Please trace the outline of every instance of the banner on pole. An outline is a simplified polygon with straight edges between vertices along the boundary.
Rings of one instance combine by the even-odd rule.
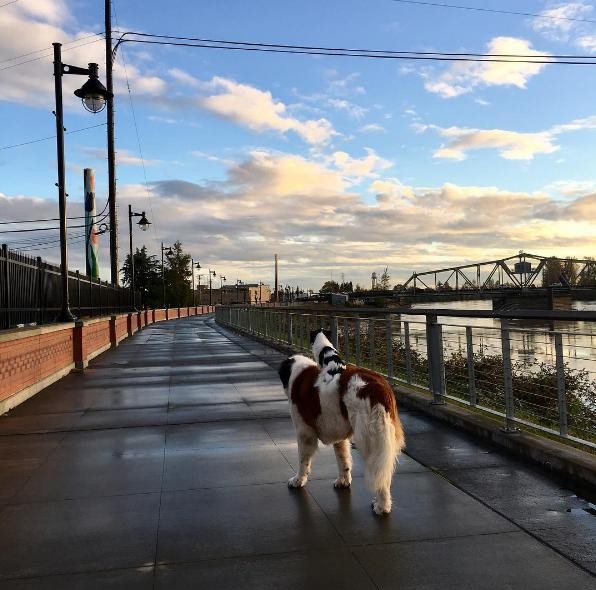
[[[95,223],[96,212],[95,197],[95,183],[94,170],[89,168],[84,168],[85,211],[86,274],[94,279],[99,279],[98,242],[97,229]]]

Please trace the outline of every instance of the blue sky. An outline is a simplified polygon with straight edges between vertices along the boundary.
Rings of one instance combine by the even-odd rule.
[[[460,64],[225,52],[127,43],[121,47],[116,58],[118,181],[122,248],[127,246],[126,205],[145,210],[153,223],[148,234],[135,233],[135,243],[159,255],[159,243],[180,239],[195,258],[231,279],[271,282],[273,253],[281,255],[281,282],[316,289],[332,275],[368,285],[371,273],[387,267],[395,282],[406,278],[414,271],[511,255],[521,249],[539,254],[582,257],[595,254],[596,181],[593,170],[596,134],[594,67],[527,64]],[[277,2],[116,2],[114,28],[161,34],[289,44],[427,51],[596,55],[596,30],[594,2],[523,2],[523,12],[560,17],[551,19],[447,9],[381,0]],[[38,52],[55,41],[64,42],[64,61],[78,65],[97,60],[104,73],[102,41],[87,36],[102,31],[101,3],[79,0],[22,0],[0,9],[0,147],[54,135],[51,51]],[[0,151],[0,218],[7,220],[56,216],[55,143],[51,140]],[[83,167],[95,168],[99,209],[106,199],[105,129],[100,127],[66,136],[69,214],[80,213]],[[71,93],[83,80],[65,76],[66,128],[75,130],[105,122],[105,113],[94,116],[84,112]],[[2,241],[56,261],[58,251],[45,234],[4,235]],[[465,5],[520,12],[520,2],[489,3],[467,0]],[[84,268],[82,248],[75,238],[70,251],[71,268]],[[102,276],[109,278],[106,238],[101,243]]]

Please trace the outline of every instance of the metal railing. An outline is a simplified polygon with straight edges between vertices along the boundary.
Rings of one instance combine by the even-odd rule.
[[[270,341],[289,345],[298,351],[310,352],[310,331],[322,327],[331,331],[333,342],[347,361],[376,370],[395,383],[431,392],[433,404],[443,404],[451,400],[488,413],[503,421],[503,432],[514,433],[523,427],[539,430],[562,440],[570,440],[596,449],[596,313],[528,311],[508,312],[414,309],[389,311],[317,310],[219,306],[216,310],[216,321]]]
[[[8,249],[5,244],[0,249],[0,329],[5,329],[24,324],[36,323],[40,324],[56,322],[60,314],[62,295],[60,267],[43,262],[40,257],[34,257]],[[93,279],[77,272],[69,272],[69,287],[71,311],[78,317],[89,317],[132,310],[132,299],[130,289]]]

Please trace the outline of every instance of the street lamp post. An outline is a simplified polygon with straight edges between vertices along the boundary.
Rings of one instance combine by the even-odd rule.
[[[138,224],[142,231],[146,231],[148,227],[151,223],[147,219],[144,211],[140,213],[133,212],[130,203],[128,206],[129,234],[129,245],[130,261],[132,306],[133,310],[136,310],[135,294],[135,269],[132,236],[132,217],[141,217]]]
[[[225,282],[227,280],[225,276],[221,275],[220,276],[220,302],[223,306],[223,282]]]
[[[201,262],[197,261],[196,268],[194,263],[194,259],[191,258],[191,269],[192,279],[193,301],[193,305],[196,306],[196,301],[195,280],[195,269],[200,269],[201,267],[200,263]],[[199,276],[199,289],[200,287],[200,274]]]
[[[239,298],[239,285],[244,284],[242,283],[244,282],[239,279],[237,279],[236,284],[236,304],[238,304],[240,303]]]
[[[202,305],[201,300],[202,299],[201,294],[201,277],[203,276],[200,272],[197,276],[199,280],[199,305]],[[197,262],[197,264],[196,269],[199,270],[202,268],[199,262]]]
[[[60,321],[72,321],[74,317],[69,307],[68,268],[66,211],[66,190],[64,144],[64,132],[62,86],[62,77],[66,74],[89,76],[89,80],[79,89],[75,91],[75,95],[81,99],[86,110],[95,113],[100,112],[105,106],[107,100],[111,98],[112,94],[108,92],[98,78],[98,65],[90,62],[87,69],[62,63],[61,54],[61,43],[53,43],[54,53],[55,101],[56,136],[59,204],[60,232],[61,267],[62,300]]]
[[[161,260],[162,280],[163,302],[163,307],[166,308],[166,293],[165,282],[164,261],[164,251],[169,258],[173,253],[171,247],[169,246],[164,247],[163,241],[161,243]]]
[[[212,303],[212,277],[216,276],[216,271],[214,270],[208,269],[209,277],[209,304],[211,307]]]

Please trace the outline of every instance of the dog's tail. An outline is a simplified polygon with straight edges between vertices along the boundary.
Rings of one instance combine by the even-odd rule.
[[[363,446],[359,448],[365,457],[366,469],[365,474],[366,480],[371,490],[375,492],[389,488],[398,458],[405,445],[403,429],[396,412],[389,412],[380,404],[375,404],[370,413],[368,424],[368,436],[364,437]]]

